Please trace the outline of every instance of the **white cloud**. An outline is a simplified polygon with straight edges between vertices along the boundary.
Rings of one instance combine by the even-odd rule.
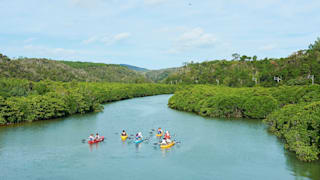
[[[27,39],[26,39],[22,42],[26,43],[30,43],[35,40],[37,39],[32,37]]]
[[[60,48],[51,48],[43,46],[39,46],[33,45],[29,44],[31,45],[25,45],[23,48],[24,50],[32,52],[34,54],[48,56],[68,56],[76,54],[77,52],[76,50]]]
[[[272,50],[276,48],[276,45],[274,44],[267,44],[262,46],[261,45],[258,49],[263,51],[267,51]]]
[[[111,45],[124,40],[129,38],[131,35],[131,34],[127,32],[122,32],[124,33],[120,33],[113,35],[105,35],[107,34],[100,35],[96,35],[91,37],[86,40],[82,41],[83,44],[88,44],[98,42],[103,43],[107,45]]]
[[[176,39],[174,47],[167,52],[172,53],[178,53],[183,51],[192,49],[196,48],[200,48],[211,47],[215,45],[217,41],[217,40],[216,36],[210,33],[205,33],[203,29],[201,28],[195,28],[185,32]]]
[[[92,43],[98,41],[99,36],[98,38],[98,36],[93,36],[88,39],[81,42],[84,44],[87,44]]]

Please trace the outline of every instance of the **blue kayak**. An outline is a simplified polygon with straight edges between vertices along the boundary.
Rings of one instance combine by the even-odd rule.
[[[134,142],[135,144],[139,144],[139,143],[143,142],[142,138],[141,140],[135,140]]]

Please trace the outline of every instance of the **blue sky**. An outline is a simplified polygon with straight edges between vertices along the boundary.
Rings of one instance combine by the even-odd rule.
[[[259,58],[270,57],[285,57],[300,49],[304,49],[318,37],[320,37],[320,0],[314,0],[226,0],[53,0],[0,0],[0,53],[13,57],[41,57],[62,60],[113,63],[117,64],[124,63],[152,69],[156,69],[181,66],[183,62],[212,60],[216,59],[231,58],[231,54],[235,52],[252,56],[256,54]]]

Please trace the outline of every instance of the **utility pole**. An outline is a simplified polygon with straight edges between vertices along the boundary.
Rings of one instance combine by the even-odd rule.
[[[277,81],[278,84],[282,79],[279,77],[274,76],[274,80]]]
[[[257,83],[257,78],[256,77],[252,77],[252,79],[255,83],[256,86],[258,82]]]
[[[310,73],[307,78],[312,80],[312,85],[314,85],[314,75],[310,75]]]

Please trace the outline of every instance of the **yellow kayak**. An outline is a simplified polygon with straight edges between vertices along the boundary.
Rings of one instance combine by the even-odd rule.
[[[156,134],[157,137],[162,137],[163,133],[159,134]]]
[[[174,141],[169,144],[165,145],[160,145],[160,148],[168,148],[172,147],[175,143]]]
[[[124,141],[128,138],[127,134],[126,136],[121,136],[123,135],[120,136],[123,141]]]

